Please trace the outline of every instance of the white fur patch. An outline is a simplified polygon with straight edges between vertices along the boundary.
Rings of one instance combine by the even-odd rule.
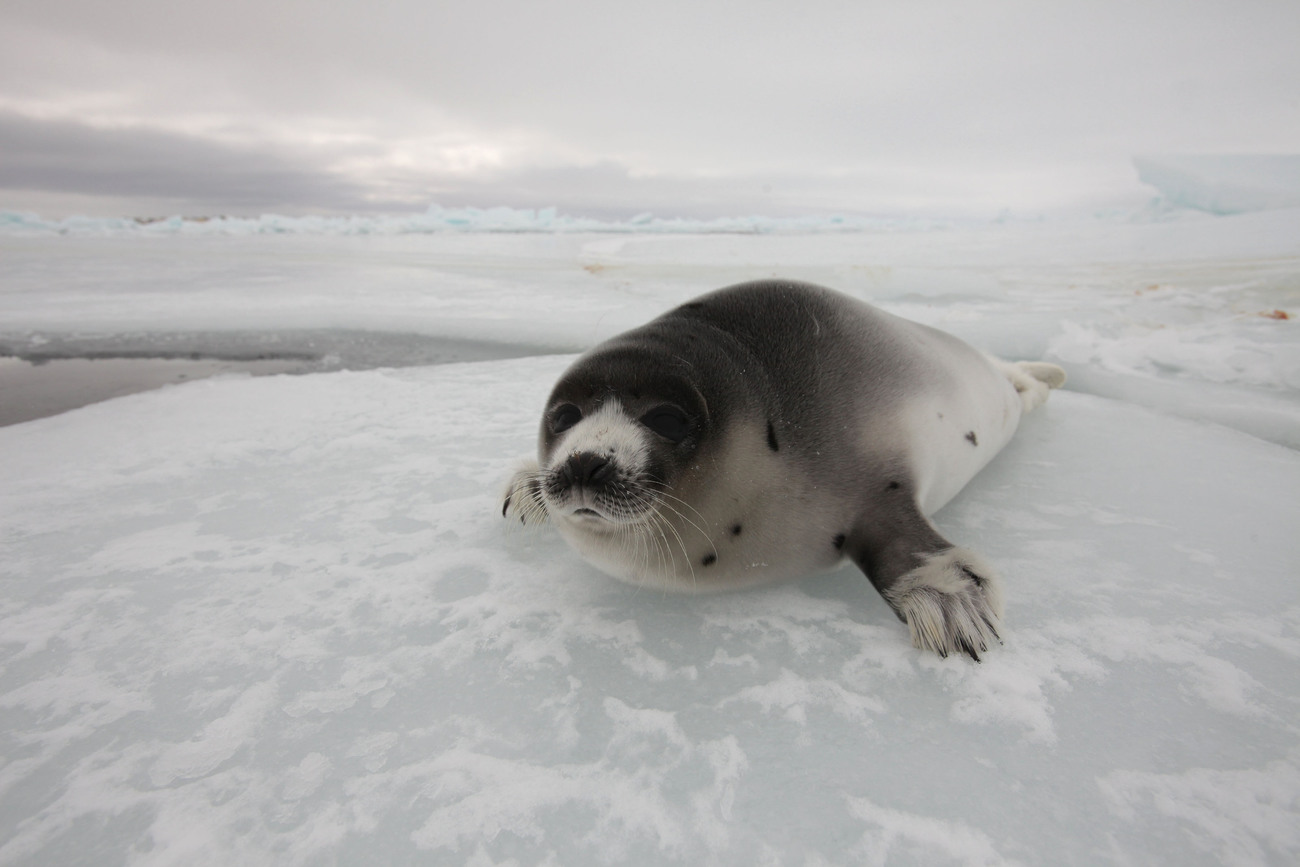
[[[884,595],[907,622],[914,646],[934,651],[945,657],[953,652],[964,652],[978,661],[979,655],[1000,641],[999,633],[1003,607],[1001,583],[995,572],[979,555],[969,549],[953,548],[928,557],[925,563],[902,576]]]
[[[610,398],[592,414],[583,418],[563,435],[555,449],[549,469],[573,455],[588,452],[599,455],[615,463],[627,475],[634,476],[644,469],[648,455],[647,433],[634,419],[630,418],[618,400]]]

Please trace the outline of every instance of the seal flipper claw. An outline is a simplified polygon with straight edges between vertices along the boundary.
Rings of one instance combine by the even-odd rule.
[[[538,524],[546,522],[549,516],[541,494],[540,481],[541,475],[538,463],[534,460],[528,460],[521,463],[520,467],[512,476],[503,495],[502,517],[517,516],[522,524]]]
[[[977,663],[981,662],[979,651],[976,650],[967,639],[963,637],[959,637],[957,642],[961,651],[968,655],[971,659]],[[987,652],[987,647],[981,645],[980,650]]]
[[[857,523],[847,546],[853,559],[909,629],[913,645],[946,658],[951,653],[963,653],[978,662],[995,642],[1000,643],[999,627],[1002,610],[1001,584],[994,570],[975,552],[954,546],[940,534],[913,501],[912,505],[896,504],[892,514],[871,513]]]
[[[1002,608],[1000,580],[975,553],[965,549],[951,548],[925,557],[923,564],[901,576],[881,593],[907,622],[914,646],[944,653],[959,650],[980,662],[978,651],[986,651],[996,641],[1001,642],[999,631]]]

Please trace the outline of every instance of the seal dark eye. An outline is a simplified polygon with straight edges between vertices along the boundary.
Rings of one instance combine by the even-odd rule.
[[[583,415],[579,408],[571,404],[563,404],[553,411],[550,424],[552,432],[557,434],[568,430],[580,421]]]
[[[681,442],[689,433],[690,425],[685,413],[676,407],[664,405],[653,409],[640,419],[643,424],[655,433],[675,443]]]

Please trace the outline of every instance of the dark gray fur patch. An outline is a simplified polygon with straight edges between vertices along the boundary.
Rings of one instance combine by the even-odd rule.
[[[702,565],[706,567],[714,564],[717,560],[717,555],[710,553],[704,557],[702,561]]]
[[[970,431],[965,435],[965,439],[967,439],[973,446],[978,446],[978,440],[975,431]]]
[[[779,445],[773,423],[769,421],[767,428],[767,441],[770,449],[775,452],[779,450]]]
[[[741,534],[742,530],[742,526],[740,524],[736,524],[731,528],[731,532],[733,536],[737,536]]]
[[[842,533],[836,535],[833,540],[834,547],[838,550],[842,548],[846,540],[846,535]]]

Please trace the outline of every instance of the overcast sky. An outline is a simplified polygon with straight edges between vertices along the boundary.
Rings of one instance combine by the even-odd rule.
[[[0,208],[101,215],[315,213],[424,210],[429,204],[549,206],[574,214],[711,216],[756,213],[978,214],[1129,205],[1148,197],[1129,161],[1137,153],[1300,153],[1300,3],[1295,0],[1085,0],[905,0],[901,2],[591,2],[500,0],[209,0],[5,0],[0,7]]]

